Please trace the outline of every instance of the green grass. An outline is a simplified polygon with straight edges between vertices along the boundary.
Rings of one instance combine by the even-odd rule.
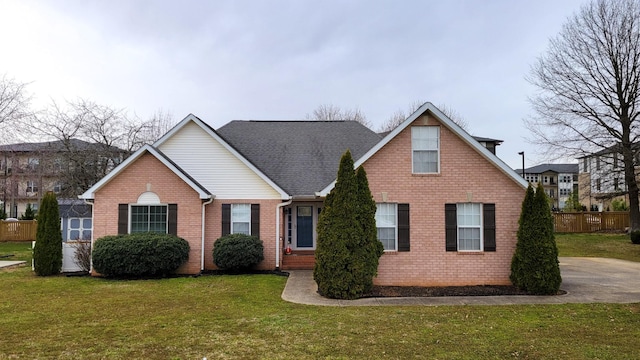
[[[272,275],[187,277],[157,280],[119,281],[87,277],[36,277],[28,266],[0,271],[0,359],[16,358],[109,359],[137,358],[166,359],[225,359],[230,358],[253,359],[399,359],[412,358],[435,359],[626,359],[640,358],[637,341],[640,336],[640,304],[591,304],[500,306],[319,307],[286,303],[280,297],[287,278]],[[11,250],[12,245],[0,243],[0,254],[13,251],[29,256],[21,247]],[[560,235],[559,244],[571,240]]]
[[[31,242],[0,242],[0,260],[13,261],[26,261],[31,264],[32,255],[32,251]]]
[[[601,257],[612,258],[640,262],[640,245],[632,244],[627,234],[607,234],[591,233],[589,234],[556,234],[556,241],[559,252],[559,256],[574,257]]]

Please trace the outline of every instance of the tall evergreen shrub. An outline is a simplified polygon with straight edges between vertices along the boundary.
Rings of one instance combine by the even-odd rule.
[[[373,279],[377,274],[379,259],[382,255],[384,251],[383,244],[377,239],[377,230],[375,217],[376,211],[376,204],[371,193],[369,186],[366,172],[361,165],[356,171],[356,179],[358,187],[357,197],[358,195],[357,206],[356,221],[359,225],[362,233],[358,242],[354,243],[354,247],[352,252],[353,260],[353,271],[357,281],[364,285],[363,292],[369,292],[373,285]]]
[[[375,229],[375,204],[371,196],[366,179],[366,175],[363,170],[359,181],[354,171],[352,155],[348,150],[341,158],[335,187],[326,198],[323,209],[318,221],[317,232],[318,240],[315,254],[316,262],[314,269],[314,277],[321,295],[332,298],[347,299],[358,298],[371,288],[372,280],[376,273],[378,258],[382,254]]]
[[[553,220],[548,203],[548,199],[541,184],[538,184],[536,192],[529,184],[522,207],[517,235],[516,250],[512,258],[510,278],[514,285],[532,294],[547,295],[557,294],[562,280],[558,260],[558,254],[553,227]]]
[[[59,274],[62,266],[62,238],[60,224],[59,210],[56,195],[52,192],[47,192],[41,201],[37,225],[36,241],[33,254],[35,273],[40,276],[46,276]]]

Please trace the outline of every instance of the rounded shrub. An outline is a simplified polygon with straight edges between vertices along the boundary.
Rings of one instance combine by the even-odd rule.
[[[213,255],[214,262],[217,267],[224,270],[230,270],[237,271],[250,269],[260,263],[264,258],[264,251],[263,242],[256,237],[243,234],[230,234],[217,239],[214,244]]]
[[[155,233],[136,233],[127,235],[105,236],[95,241],[92,255],[93,267],[99,273],[108,277],[161,277],[175,273],[178,268],[188,260],[190,247],[187,241],[174,235]]]
[[[631,232],[630,233],[630,238],[632,243],[635,244],[640,244],[640,230],[636,230]]]

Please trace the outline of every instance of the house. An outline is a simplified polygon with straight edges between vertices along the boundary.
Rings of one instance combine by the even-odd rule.
[[[538,183],[542,184],[545,192],[552,202],[551,208],[562,210],[572,194],[579,193],[578,180],[578,164],[541,164],[524,170],[524,177],[528,183],[535,187]],[[518,169],[516,172],[522,176],[522,169]]]
[[[93,184],[91,177],[97,175],[101,177],[121,162],[124,156],[124,152],[116,147],[86,142],[78,139],[69,139],[65,141],[56,141],[33,143],[20,143],[4,145],[0,145],[0,208],[10,217],[16,218],[23,214],[29,204],[36,212],[43,195],[48,191],[54,191],[58,196],[62,195],[75,197]],[[76,186],[71,186],[71,181],[87,183],[82,190],[78,190]]]
[[[191,247],[189,261],[178,270],[182,273],[195,274],[215,268],[212,257],[213,242],[221,236],[230,233],[244,233],[258,236],[264,243],[265,259],[259,265],[260,270],[312,268],[317,239],[315,229],[324,199],[333,187],[341,154],[350,148],[357,166],[362,165],[367,171],[371,191],[378,207],[376,218],[379,238],[386,250],[381,258],[375,283],[382,285],[448,285],[509,284],[510,263],[515,247],[519,214],[527,183],[492,152],[454,123],[431,103],[426,103],[384,138],[354,121],[233,121],[215,130],[193,115],[188,116],[155,143],[141,148],[83,194],[81,198],[93,204],[93,241],[105,235],[151,230],[174,233],[188,241]],[[291,249],[291,255],[284,254],[287,247]]]

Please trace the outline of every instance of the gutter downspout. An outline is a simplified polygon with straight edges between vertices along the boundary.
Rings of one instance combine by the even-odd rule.
[[[201,273],[204,271],[205,267],[205,206],[212,203],[214,200],[213,196],[210,199],[202,203],[202,214],[201,227],[202,225],[201,232]]]
[[[84,203],[90,206],[91,206],[91,222],[92,226],[91,235],[91,250],[93,250],[94,242],[94,228],[95,224],[94,219],[94,202],[92,201],[88,201],[87,199],[83,199]],[[91,256],[90,263],[90,269],[89,271],[90,275],[93,271],[93,267],[92,258]]]
[[[276,244],[275,248],[276,254],[275,252],[276,266],[276,270],[279,270],[280,266],[280,225],[281,227],[280,221],[280,217],[281,209],[285,206],[291,205],[293,198],[291,198],[287,201],[276,205],[276,238],[275,236]]]

